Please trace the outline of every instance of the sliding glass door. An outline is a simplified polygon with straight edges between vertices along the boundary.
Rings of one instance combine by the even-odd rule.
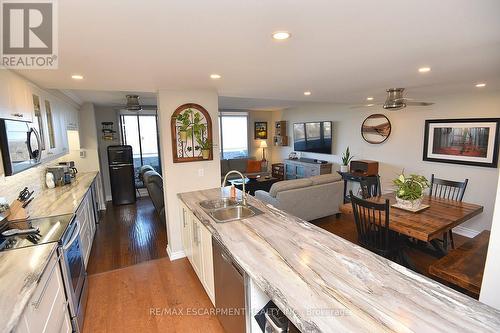
[[[123,142],[126,145],[131,145],[133,149],[133,155],[136,184],[136,188],[144,187],[144,184],[139,179],[139,170],[142,165],[151,165],[157,172],[161,174],[161,160],[159,151],[157,123],[157,118],[155,114],[121,114],[121,126]]]

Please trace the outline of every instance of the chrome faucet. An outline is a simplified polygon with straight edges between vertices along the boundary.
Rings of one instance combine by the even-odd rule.
[[[247,203],[245,187],[246,177],[240,172],[236,170],[230,170],[225,176],[223,181],[221,185],[222,188],[224,188],[226,184],[228,175],[235,173],[239,175],[241,177],[242,181],[242,192],[243,190],[242,197],[242,204],[247,207]]]

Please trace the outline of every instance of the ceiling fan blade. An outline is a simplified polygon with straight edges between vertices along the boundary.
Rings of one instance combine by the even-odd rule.
[[[353,109],[359,109],[372,107],[377,106],[381,106],[384,104],[382,103],[370,103],[368,104],[354,105],[348,108]]]
[[[412,101],[411,101],[404,102],[408,105],[406,106],[429,106],[434,104],[436,103],[430,102],[426,102]]]

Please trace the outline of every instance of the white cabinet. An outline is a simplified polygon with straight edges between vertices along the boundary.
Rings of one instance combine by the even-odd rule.
[[[8,70],[4,69],[0,71],[0,118],[27,121],[31,122],[33,118],[33,111],[30,96],[30,87],[26,80]]]
[[[85,267],[87,267],[88,262],[90,255],[94,237],[96,228],[96,224],[95,217],[93,209],[93,198],[91,189],[89,189],[83,199],[76,213],[76,218],[80,225],[80,236],[82,251]]]
[[[63,282],[59,264],[59,260],[55,251],[49,262],[32,297],[29,302],[16,329],[16,333],[32,333],[45,332],[49,333],[56,332],[71,332],[71,325],[68,308],[68,304],[66,300]]]
[[[202,261],[203,276],[203,280],[202,282],[209,297],[215,306],[215,298],[214,275],[213,261],[212,242],[212,236],[210,232],[207,228],[202,225],[200,228]]]
[[[212,242],[212,237],[211,233],[195,215],[182,203],[180,204],[182,224],[182,240],[184,251],[199,279],[213,304],[215,304],[214,278],[213,265]]]

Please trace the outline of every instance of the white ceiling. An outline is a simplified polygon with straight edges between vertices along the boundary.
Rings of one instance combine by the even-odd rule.
[[[367,95],[383,100],[385,88],[396,86],[408,87],[410,96],[426,100],[441,94],[470,92],[477,81],[486,81],[488,90],[500,90],[500,0],[378,0],[325,0],[307,1],[301,0],[245,1],[223,0],[146,1],[128,0],[105,1],[99,0],[59,0],[59,70],[21,71],[24,76],[47,88],[64,89],[84,89],[94,91],[119,91],[122,97],[124,91],[154,92],[160,89],[215,88],[221,96],[296,101],[324,101],[344,103],[361,103]],[[292,33],[292,38],[284,42],[272,41],[271,32],[285,29]],[[85,98],[116,101],[115,97],[87,93]],[[423,65],[432,67],[431,73],[419,74],[416,70]],[[75,81],[69,77],[74,73],[84,74],[85,80]],[[214,81],[208,77],[212,73],[222,74],[222,80]],[[311,97],[302,96],[305,90],[313,91]]]

